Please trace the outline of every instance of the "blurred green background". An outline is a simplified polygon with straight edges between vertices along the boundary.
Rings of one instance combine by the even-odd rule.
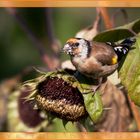
[[[39,54],[33,45],[34,45],[20,27],[16,20],[9,14],[5,8],[1,8],[0,11],[0,81],[1,81],[18,73],[26,67],[29,66],[41,66],[42,64]],[[80,30],[92,24],[95,19],[96,15],[96,9],[94,8],[54,8],[52,9],[53,15],[53,19],[54,31],[56,36],[60,41],[63,47],[63,45],[68,38],[75,36],[76,33]],[[26,8],[22,9],[17,9],[19,13],[25,20],[28,24],[29,26],[39,39],[43,42],[47,50],[48,43],[47,45],[48,40],[47,40],[45,16],[45,9],[35,8]],[[124,8],[126,11],[128,15],[128,22],[132,21],[139,18],[140,8]],[[124,19],[121,13],[119,13],[117,17],[115,22],[117,27],[124,24]],[[109,8],[109,12],[111,16],[115,12],[120,8]],[[104,26],[102,21],[101,29],[104,30]]]

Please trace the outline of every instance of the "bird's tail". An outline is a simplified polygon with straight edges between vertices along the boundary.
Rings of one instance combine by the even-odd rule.
[[[127,38],[121,42],[120,45],[124,46],[122,47],[128,47],[126,48],[131,49],[133,44],[137,41],[136,40],[135,38]]]
[[[120,61],[124,55],[125,56],[131,49],[135,49],[131,47],[133,46],[132,45],[136,42],[136,39],[132,38],[128,38],[124,40],[120,43],[118,44],[116,44],[113,46],[114,50],[118,56],[118,61]]]

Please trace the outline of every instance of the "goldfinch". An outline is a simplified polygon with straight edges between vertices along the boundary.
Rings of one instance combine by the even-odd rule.
[[[64,46],[63,51],[71,56],[71,60],[73,64],[79,72],[88,77],[95,79],[106,77],[112,74],[118,67],[119,62],[121,61],[122,57],[126,56],[129,51],[131,47],[135,42],[135,40],[133,39],[126,39],[119,44],[117,44],[109,42],[104,43],[92,41],[89,41],[85,39],[81,38],[72,38],[68,40]]]

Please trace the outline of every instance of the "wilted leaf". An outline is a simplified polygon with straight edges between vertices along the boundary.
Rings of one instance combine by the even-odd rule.
[[[102,94],[102,100],[104,108],[102,116],[98,123],[99,124],[96,124],[94,131],[98,131],[105,132],[103,131],[113,132],[111,131],[117,132],[128,131],[128,127],[131,122],[132,118],[131,116],[131,112],[129,108],[128,109],[127,99],[124,95],[123,91],[122,91],[119,89],[108,80],[107,81],[103,83],[99,90]]]
[[[76,70],[76,69],[70,60],[67,60],[63,62],[62,61],[61,68],[64,69]]]
[[[90,26],[78,32],[75,37],[78,38],[83,38],[90,41],[98,34],[97,28],[94,28],[94,26]]]

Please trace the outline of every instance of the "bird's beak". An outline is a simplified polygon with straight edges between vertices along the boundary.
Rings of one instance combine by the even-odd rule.
[[[62,50],[64,53],[71,54],[72,50],[70,45],[68,44],[66,44],[63,48],[63,50]]]

